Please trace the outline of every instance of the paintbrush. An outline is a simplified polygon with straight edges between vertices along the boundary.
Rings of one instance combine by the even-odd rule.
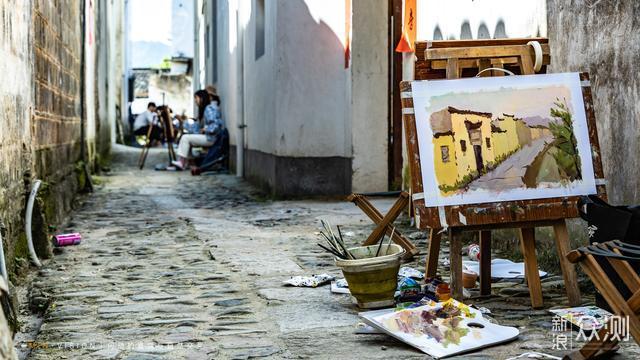
[[[396,228],[394,227],[393,227],[391,235],[389,238],[389,241],[388,241],[385,253],[387,253],[389,252],[389,248],[392,242],[393,236]]]
[[[344,243],[344,240],[341,232],[340,227],[339,225],[335,226],[337,227],[338,233],[341,241]]]
[[[328,231],[331,236],[332,239],[341,249],[342,247],[342,251],[348,258],[355,259],[348,251],[345,246],[335,235],[335,234],[332,229],[331,224],[327,222],[323,222],[323,224]]]
[[[317,245],[321,247],[323,249],[338,257],[342,259],[346,259],[342,255],[322,245],[318,243]]]
[[[349,258],[354,259],[356,258],[347,250],[347,249],[344,243],[338,239],[336,238],[334,238],[343,250],[344,252]]]
[[[330,245],[333,248],[337,251],[340,252],[342,252],[340,248],[337,243],[333,240],[327,235],[323,232],[321,230],[321,234]]]
[[[326,235],[322,232],[319,233],[324,237],[325,241],[326,240],[330,247],[331,248],[335,251],[339,253],[341,253],[341,251],[338,246],[331,241],[327,235]]]
[[[375,256],[376,257],[378,257],[383,243],[384,241],[385,236],[384,233],[379,242]]]

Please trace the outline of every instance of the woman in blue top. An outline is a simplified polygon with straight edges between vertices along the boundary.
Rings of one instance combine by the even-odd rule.
[[[198,108],[198,119],[201,123],[201,134],[184,134],[181,138],[178,147],[177,153],[178,157],[177,161],[171,162],[179,169],[184,169],[187,165],[187,160],[190,156],[190,151],[193,146],[210,146],[214,144],[216,138],[225,128],[225,124],[221,117],[219,97],[215,96],[213,102],[211,95],[205,90],[199,90],[194,95],[195,101]]]

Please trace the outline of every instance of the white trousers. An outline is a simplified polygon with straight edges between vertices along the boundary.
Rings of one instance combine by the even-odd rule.
[[[207,140],[207,136],[203,134],[184,134],[181,138],[178,146],[177,155],[184,158],[190,158],[190,151],[191,147],[208,146],[212,146],[213,142]]]

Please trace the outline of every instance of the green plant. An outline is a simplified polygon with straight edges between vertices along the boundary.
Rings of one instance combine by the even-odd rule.
[[[581,172],[581,165],[577,147],[577,142],[574,134],[572,116],[566,104],[558,99],[554,102],[555,108],[550,108],[550,114],[556,121],[549,123],[549,128],[553,136],[554,140],[552,144],[556,149],[552,154],[559,168],[568,176],[570,180],[582,179]]]

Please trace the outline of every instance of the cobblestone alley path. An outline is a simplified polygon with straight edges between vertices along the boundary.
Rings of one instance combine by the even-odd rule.
[[[349,241],[354,244],[373,228],[370,223],[353,204],[337,201],[262,201],[252,189],[232,175],[191,177],[188,173],[141,171],[121,164],[134,161],[138,153],[130,150],[117,156],[114,169],[74,213],[66,229],[83,233],[82,245],[66,248],[43,266],[29,289],[33,301],[51,301],[29,357],[33,359],[66,359],[89,358],[122,359],[247,359],[251,358],[386,359],[423,359],[423,354],[385,335],[356,335],[353,330],[358,322],[357,309],[351,305],[348,296],[331,294],[328,287],[310,288],[283,287],[282,282],[291,276],[324,272],[339,275],[330,257],[317,249],[315,234],[319,218],[327,219],[350,232]],[[522,337],[517,341],[469,355],[475,359],[503,359],[532,349],[551,352],[550,317],[544,310],[530,310],[525,287],[511,283],[506,286],[514,291],[503,296],[477,302],[491,308],[499,322],[520,327]],[[424,250],[426,240],[419,234],[407,230],[418,246]],[[552,286],[545,285],[545,300],[563,298],[553,294]],[[412,266],[422,268],[424,260],[420,255],[420,263]],[[377,205],[391,205],[390,200]]]

